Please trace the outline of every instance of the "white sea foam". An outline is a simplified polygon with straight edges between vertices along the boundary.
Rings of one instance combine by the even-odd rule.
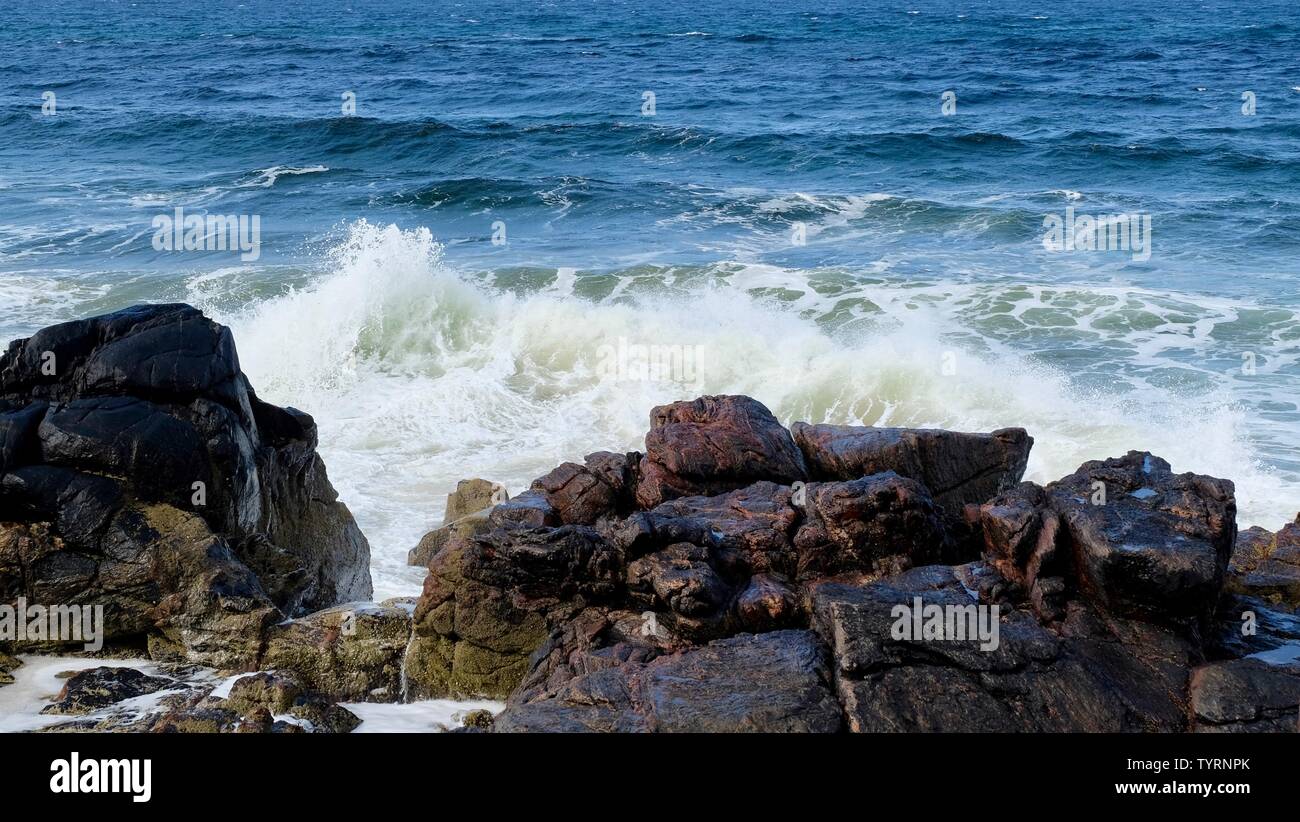
[[[149,660],[126,660],[60,656],[19,655],[19,659],[24,663],[12,672],[15,682],[0,688],[0,734],[31,731],[74,720],[94,720],[107,714],[110,710],[118,715],[127,714],[138,717],[156,709],[162,698],[181,689],[166,689],[119,702],[109,708],[82,716],[40,714],[41,710],[56,698],[66,681],[59,675],[101,667],[129,667],[151,676],[166,676]]]
[[[317,165],[305,167],[297,167],[276,165],[259,171],[254,178],[237,184],[237,188],[257,187],[270,188],[283,176],[295,176],[327,172],[329,168],[323,165]]]
[[[524,295],[478,284],[447,269],[431,233],[357,223],[331,260],[329,273],[308,288],[237,311],[213,311],[233,328],[244,367],[263,398],[309,410],[317,419],[329,473],[372,543],[376,598],[416,593],[424,571],[405,566],[405,553],[439,520],[446,494],[460,478],[480,476],[504,483],[513,494],[563,460],[577,460],[590,451],[640,449],[651,406],[704,393],[746,393],[763,401],[786,423],[801,420],[982,430],[1020,424],[1036,438],[1027,477],[1043,483],[1071,472],[1082,462],[1144,448],[1167,458],[1178,472],[1192,470],[1235,480],[1242,523],[1278,527],[1300,508],[1300,491],[1261,464],[1251,444],[1252,427],[1223,384],[1182,396],[1143,381],[1144,370],[1163,373],[1177,364],[1170,355],[1207,346],[1212,327],[1235,316],[1229,303],[1203,305],[1200,319],[1188,322],[1177,300],[1118,288],[1079,290],[950,284],[867,283],[818,294],[806,274],[763,265],[738,267],[683,296],[621,296],[596,302],[574,296],[582,278],[563,278]],[[1081,336],[1138,360],[1122,392],[1087,391],[1065,374],[1036,363],[1013,344],[1019,335],[1043,331],[1072,306],[1067,318]],[[621,337],[635,343],[699,346],[698,384],[604,381],[598,374],[600,351]],[[1131,309],[1147,320],[1115,328],[1115,317]],[[782,303],[763,298],[777,289],[787,296]],[[1294,339],[1280,353],[1296,356]]]
[[[409,703],[340,703],[363,720],[353,733],[425,733],[458,727],[462,724],[464,715],[475,710],[487,710],[495,714],[500,713],[505,707],[504,703],[481,700],[476,701],[427,700]]]

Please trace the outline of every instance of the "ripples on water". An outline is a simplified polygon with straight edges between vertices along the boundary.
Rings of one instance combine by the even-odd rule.
[[[555,463],[601,448],[638,448],[650,405],[702,392],[742,391],[759,397],[787,422],[800,419],[980,428],[1025,424],[1037,438],[1030,478],[1050,481],[1085,461],[1137,448],[1237,481],[1242,523],[1277,527],[1300,509],[1300,289],[1297,285],[1300,96],[1294,76],[1300,25],[1288,3],[1212,3],[1166,12],[1084,2],[1032,12],[1007,4],[906,3],[871,9],[834,1],[795,11],[775,4],[510,4],[505,8],[439,3],[352,3],[346,11],[288,2],[230,5],[20,3],[7,14],[0,52],[0,331],[9,339],[55,321],[152,300],[190,300],[234,327],[244,364],[262,395],[316,414],[332,476],[373,542],[379,593],[410,594],[419,582],[404,553],[440,516],[443,495],[463,476],[488,475],[516,491]],[[1150,213],[1155,253],[1143,263],[1123,254],[1050,254],[1041,247],[1042,218],[1070,207],[1089,214]],[[262,258],[154,252],[150,220],[175,208],[262,216]],[[601,381],[598,352],[619,341],[690,346],[702,355],[691,385]],[[340,116],[342,92],[356,92],[357,117]],[[956,91],[957,115],[941,116],[940,94]],[[58,115],[41,117],[42,92],[56,93]],[[1244,90],[1256,93],[1257,115],[1240,114]],[[644,91],[655,93],[655,117],[640,116]],[[506,225],[508,244],[491,243],[496,221]],[[795,223],[803,223],[807,244],[791,244]]]

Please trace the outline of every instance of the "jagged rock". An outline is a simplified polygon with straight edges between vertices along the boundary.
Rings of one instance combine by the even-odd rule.
[[[532,484],[531,490],[541,492],[565,524],[591,525],[607,515],[624,515],[635,505],[634,494],[639,453],[617,454],[609,452],[597,452],[586,456],[584,465],[566,462]]]
[[[370,594],[368,545],[330,484],[316,449],[316,426],[309,415],[260,402],[242,374],[230,332],[186,305],[151,305],[51,327],[11,344],[0,360],[0,599],[104,606],[109,642],[148,644],[164,657],[177,654],[220,667],[239,667],[255,661],[260,631],[283,614],[292,616]]]
[[[53,703],[42,709],[41,714],[87,714],[123,700],[156,692],[177,686],[174,680],[158,677],[149,676],[135,669],[122,667],[98,667],[77,672],[65,681],[63,687]]]
[[[710,564],[710,549],[688,543],[677,543],[633,562],[628,566],[628,586],[631,591],[647,595],[647,605],[666,607],[683,616],[696,617],[718,612],[730,598],[731,590]]]
[[[481,479],[460,480],[456,490],[449,494],[445,509],[442,526],[426,534],[417,546],[408,552],[408,565],[427,566],[432,557],[445,545],[453,534],[468,536],[485,531],[489,525],[489,513],[496,504],[508,501],[510,497],[500,485]]]
[[[1274,535],[1257,526],[1239,533],[1229,566],[1226,587],[1230,590],[1240,594],[1258,597],[1273,604],[1295,610],[1300,609],[1300,514],[1295,521],[1287,524]]]
[[[1017,484],[1023,475],[1033,440],[1023,428],[1004,428],[988,434],[961,433],[935,429],[882,428],[843,425],[811,424],[799,422],[791,426],[792,436],[804,456],[811,477],[816,480],[852,480],[887,471],[918,481],[925,485],[937,505],[952,513],[959,513],[965,504],[980,504]]]
[[[554,694],[528,702],[513,702],[495,719],[494,728],[497,732],[582,731],[694,732],[833,732],[841,729],[841,713],[829,689],[825,650],[810,631],[786,630],[757,635],[744,634],[645,662],[628,662],[575,677]]]
[[[444,522],[448,523],[489,508],[510,498],[502,487],[487,480],[477,478],[458,481],[456,490],[449,494],[445,507]]]
[[[411,696],[477,696],[504,697],[517,685],[526,670],[528,659],[549,633],[548,614],[576,598],[594,602],[609,597],[624,584],[625,562],[622,552],[586,526],[563,526],[558,528],[500,529],[472,539],[453,539],[433,560],[415,614],[414,636],[406,660],[406,673]]]
[[[302,694],[299,684],[289,677],[277,673],[259,672],[241,677],[233,683],[226,699],[226,706],[244,716],[249,716],[259,709],[267,712],[272,715],[286,713],[295,703]]]
[[[1063,619],[1067,575],[1071,575],[1069,549],[1059,545],[1062,541],[1060,516],[1051,506],[1047,492],[1032,483],[1024,483],[980,507],[980,515],[986,559],[1002,577],[1026,591],[1038,616],[1049,623]]]
[[[1236,658],[1251,656],[1279,664],[1300,663],[1300,616],[1259,599],[1227,593],[1223,597],[1217,613],[1218,621],[1207,643],[1212,656]]]
[[[1173,475],[1168,462],[1144,452],[1131,451],[1125,457],[1085,463],[1076,473],[1048,486],[1053,502],[1069,532],[1080,586],[1109,610],[1120,614],[1170,620],[1192,619],[1207,620],[1217,602],[1236,535],[1234,486],[1230,481],[1192,474]],[[1093,495],[1104,486],[1105,504],[1093,504]]]
[[[1194,730],[1202,732],[1294,732],[1300,729],[1300,663],[1293,666],[1274,666],[1257,659],[1239,659],[1205,665],[1194,670],[1191,681],[1191,699],[1194,718]]]
[[[494,507],[489,514],[489,526],[494,527],[550,527],[562,525],[562,521],[559,514],[548,500],[544,492],[537,490],[530,490]]]
[[[1042,578],[1048,585],[1039,589],[1045,619],[1059,614],[1061,599],[1077,590],[1104,609],[1117,615],[1204,627],[1217,604],[1236,530],[1234,489],[1231,482],[1194,474],[1173,475],[1167,462],[1148,453],[1132,451],[1124,457],[1085,463],[1077,472],[1039,490],[1027,483],[981,507],[987,557],[1008,579],[1032,589]]]
[[[14,678],[12,672],[22,665],[22,661],[7,654],[3,651],[0,651],[0,686],[14,683]]]
[[[1198,657],[1195,647],[1171,630],[1143,623],[1105,622],[1074,605],[1061,634],[1044,628],[1031,613],[998,603],[997,645],[971,631],[946,637],[900,632],[899,619],[910,621],[918,597],[923,608],[959,608],[969,615],[979,603],[949,566],[929,566],[866,585],[826,582],[813,588],[814,627],[832,649],[837,692],[851,731],[1172,731],[1184,728],[1187,705],[1178,698]],[[983,617],[991,629],[992,610]]]
[[[397,701],[402,695],[401,683],[403,660],[411,635],[411,606],[398,602],[379,604],[365,602],[342,605],[274,626],[267,632],[266,647],[259,664],[265,669],[291,673],[308,690],[336,701],[370,702]]]
[[[801,606],[798,596],[781,575],[755,574],[736,600],[737,617],[745,630],[757,633],[774,630],[792,625],[801,617]]]
[[[641,508],[650,509],[669,499],[686,496],[719,494],[764,480],[787,484],[808,477],[803,457],[790,435],[765,406],[747,396],[706,396],[692,401],[674,403],[652,409],[645,455],[641,460],[635,498]]]
[[[846,573],[893,573],[914,565],[955,558],[953,548],[928,492],[921,484],[890,471],[846,482],[812,483],[806,487],[805,520],[793,537],[798,559],[794,574],[800,581]]]
[[[736,573],[770,572],[793,574],[796,566],[792,538],[800,514],[791,502],[791,488],[763,481],[741,489],[713,496],[689,496],[666,502],[647,512],[634,513],[626,519],[607,528],[611,540],[632,557],[645,555],[679,541],[719,548],[722,559],[738,566]]]
[[[469,537],[484,533],[491,528],[490,511],[486,509],[469,514],[425,534],[417,546],[408,552],[408,565],[427,567],[433,558],[454,536]]]

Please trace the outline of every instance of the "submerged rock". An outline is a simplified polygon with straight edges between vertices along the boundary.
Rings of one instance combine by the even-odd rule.
[[[174,687],[178,684],[172,679],[149,676],[135,669],[122,667],[98,667],[78,672],[69,677],[53,703],[41,710],[42,714],[86,714],[133,697],[141,696]]]
[[[11,344],[0,360],[0,603],[24,596],[30,602],[104,606],[109,643],[149,644],[152,652],[227,668],[253,664],[263,630],[280,619],[370,595],[369,546],[331,485],[316,449],[316,427],[310,415],[261,402],[241,371],[230,331],[186,305],[149,305],[51,327]]]

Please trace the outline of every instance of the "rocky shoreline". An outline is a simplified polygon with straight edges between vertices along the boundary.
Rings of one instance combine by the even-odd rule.
[[[795,423],[788,429],[752,397],[708,396],[652,409],[644,452],[597,452],[558,467],[515,496],[486,480],[464,481],[449,500],[444,524],[411,549],[410,562],[429,568],[420,597],[370,604],[369,545],[327,478],[310,415],[260,402],[241,370],[231,333],[186,305],[150,305],[44,329],[0,356],[0,603],[103,609],[103,654],[149,658],[159,670],[99,667],[70,676],[52,709],[71,718],[152,693],[167,693],[145,717],[61,723],[51,730],[348,732],[357,718],[337,703],[485,697],[506,700],[503,713],[467,717],[465,731],[1295,731],[1300,720],[1300,519],[1274,534],[1255,527],[1239,533],[1231,481],[1174,471],[1145,451],[1093,462],[1044,487],[1021,481],[1034,440],[1022,428],[976,433]],[[0,635],[0,686],[12,678],[20,653],[69,653],[82,645],[65,637]],[[196,664],[242,676],[224,689],[178,686]]]

